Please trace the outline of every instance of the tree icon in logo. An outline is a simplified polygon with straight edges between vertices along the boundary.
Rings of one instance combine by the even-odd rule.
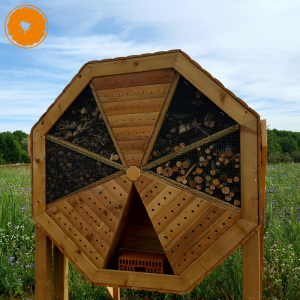
[[[37,46],[42,43],[46,36],[48,32],[48,22],[46,17],[44,13],[38,8],[34,6],[30,5],[22,5],[17,7],[10,11],[6,18],[5,23],[5,32],[7,37],[12,44],[21,48],[32,48]]]

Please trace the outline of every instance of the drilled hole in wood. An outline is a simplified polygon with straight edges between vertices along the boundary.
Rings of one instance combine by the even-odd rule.
[[[164,200],[166,200],[166,197],[164,197]]]
[[[218,230],[215,230],[215,232],[218,232]]]
[[[174,253],[173,249],[171,252],[172,253]]]
[[[180,247],[178,244],[177,247]]]
[[[192,232],[193,233],[195,233],[194,229]]]
[[[171,194],[171,192],[168,193]]]
[[[177,205],[180,206],[180,204]]]
[[[89,252],[92,254],[92,251]]]
[[[77,234],[74,234],[74,236],[77,236]]]
[[[71,231],[71,228],[68,229]]]
[[[151,193],[153,193],[152,189],[150,192]]]
[[[183,198],[183,200],[186,200],[186,198]]]
[[[199,224],[200,227],[202,227],[202,224]]]
[[[100,246],[103,247],[103,245]]]
[[[161,225],[161,223],[158,223],[158,225]]]
[[[87,247],[85,244],[84,247]]]
[[[88,212],[85,213],[88,214]]]
[[[213,211],[214,214],[217,212]]]
[[[117,207],[114,208],[117,209]]]
[[[98,260],[98,257],[96,257],[96,260]]]
[[[154,187],[157,189],[157,186]]]
[[[82,225],[82,223],[79,224]]]
[[[222,224],[225,225],[225,223]]]
[[[202,245],[198,245],[199,249],[201,246]]]
[[[173,232],[173,230],[170,230],[170,232]]]
[[[194,213],[194,210],[190,211],[193,213]]]
[[[55,212],[54,215],[56,214]]]
[[[151,210],[154,211],[154,209]]]
[[[122,196],[122,194],[119,195]]]
[[[186,259],[183,260],[186,261]]]
[[[107,199],[106,195],[104,198]]]
[[[187,217],[184,217],[184,219],[187,219]]]
[[[88,199],[91,200],[91,198]]]
[[[171,210],[172,213],[175,211]]]
[[[66,223],[63,224],[66,226]]]
[[[94,205],[96,205],[96,202],[94,202]]]
[[[197,208],[198,207],[201,205],[197,204]]]
[[[114,186],[113,189],[116,189]]]
[[[177,266],[180,267],[180,264]]]
[[[109,220],[112,221],[112,219]]]
[[[160,203],[157,204],[160,206]]]
[[[58,219],[61,220],[61,218]]]
[[[209,216],[207,219],[208,220],[210,220]]]
[[[167,217],[163,217],[166,219],[167,219]]]
[[[231,217],[228,217],[228,219],[231,219]]]
[[[101,211],[101,208],[98,209]]]
[[[176,224],[179,226],[180,226],[180,223]]]
[[[209,239],[210,239],[210,237],[206,238]]]

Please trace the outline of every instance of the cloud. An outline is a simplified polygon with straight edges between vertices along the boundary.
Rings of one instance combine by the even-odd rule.
[[[0,35],[0,54],[3,59],[0,63],[0,132],[3,125],[2,119],[5,110],[7,115],[18,115],[21,121],[23,112],[39,118],[86,61],[91,60],[124,56],[177,48],[184,50],[203,67],[265,118],[272,128],[298,130],[300,126],[300,103],[299,99],[300,59],[299,53],[300,39],[295,38],[300,24],[300,1],[284,1],[258,0],[239,2],[231,0],[225,2],[220,0],[204,1],[187,0],[183,2],[172,0],[143,2],[136,0],[126,2],[118,0],[100,1],[91,0],[88,5],[78,0],[54,1],[41,3],[36,0],[31,3],[37,6],[45,12],[49,22],[49,33],[42,45],[30,50],[18,49],[10,44],[4,34]],[[11,5],[0,3],[0,18],[4,20],[7,14],[19,1]],[[12,106],[16,106],[17,114],[13,112]]]

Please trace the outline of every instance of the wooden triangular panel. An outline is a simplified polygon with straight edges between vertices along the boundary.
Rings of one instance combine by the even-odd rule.
[[[138,189],[143,202],[166,255],[171,265],[175,275],[179,275],[191,265],[196,260],[230,228],[240,219],[240,215],[225,208],[216,205],[173,186],[170,186],[158,180],[154,179],[150,181],[148,176],[143,175],[134,183]]]
[[[112,180],[89,190],[80,193],[75,196],[58,203],[47,210],[46,212],[61,229],[62,231],[66,233],[77,247],[94,263],[97,268],[105,268],[108,262],[113,244],[125,213],[127,212],[127,205],[129,201],[132,182],[124,175],[115,180]]]
[[[91,81],[96,90],[101,104],[111,126],[128,166],[135,166],[139,167],[153,130],[175,73],[173,69],[163,69],[154,71],[125,74],[101,77],[96,77]]]

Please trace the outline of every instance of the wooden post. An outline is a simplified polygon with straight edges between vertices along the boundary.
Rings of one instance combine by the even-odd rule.
[[[41,228],[37,225],[35,225],[35,300],[52,300],[52,243],[50,239],[43,233]]]
[[[262,300],[262,291],[260,287],[261,279],[260,280],[261,275],[260,268],[261,268],[260,261],[260,229],[252,235],[249,239],[243,246],[243,300]]]
[[[62,253],[60,252],[59,248],[55,245],[53,245],[53,258],[54,262],[53,267],[53,271],[54,293],[54,300],[68,300],[68,260],[66,256]]]
[[[116,300],[120,300],[120,288],[116,287],[111,287],[105,286],[106,290],[108,291],[109,295],[112,298],[110,299]]]

